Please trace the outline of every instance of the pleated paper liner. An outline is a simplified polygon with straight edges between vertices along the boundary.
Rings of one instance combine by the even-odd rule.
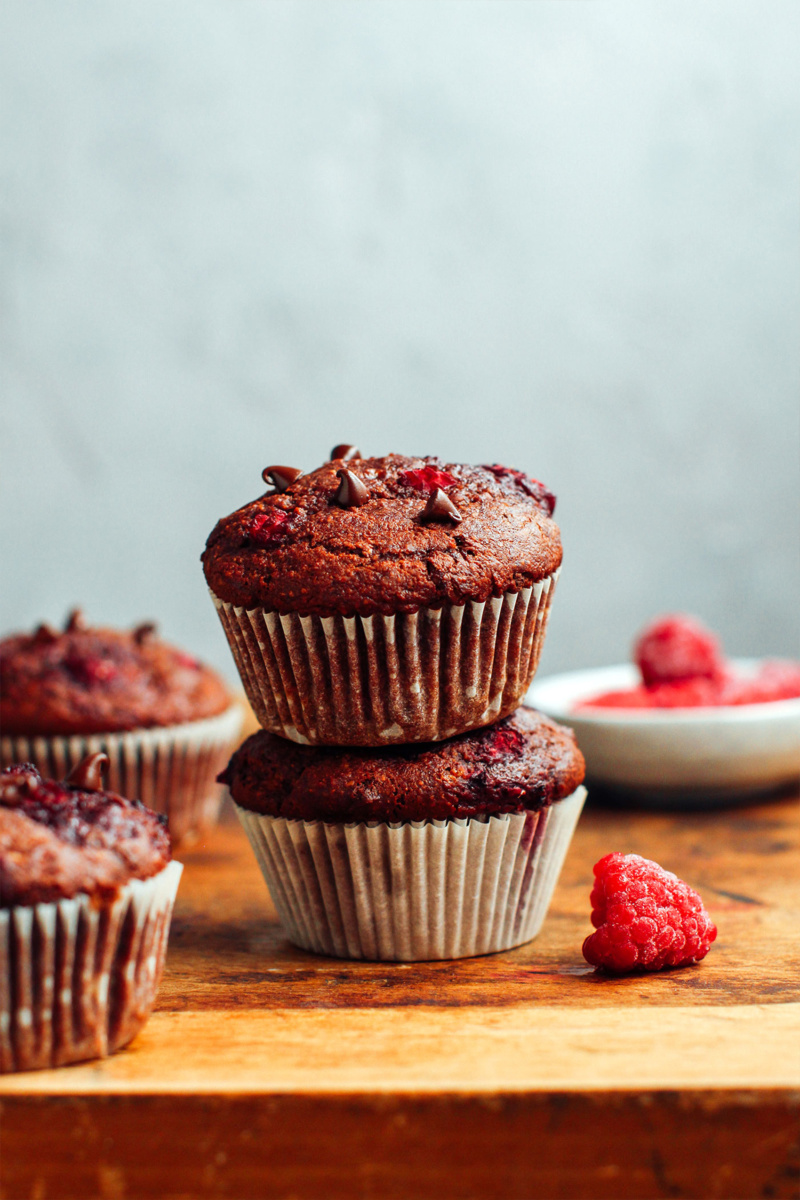
[[[0,1072],[47,1068],[108,1055],[128,1044],[150,1015],[163,968],[172,910],[182,870],[180,863],[172,862],[151,879],[130,881],[111,904],[97,904],[86,894],[50,903],[0,909]]]
[[[401,823],[330,824],[270,817],[236,807],[287,935],[297,945],[312,952],[345,958],[390,961],[417,961],[459,958],[491,953],[523,944],[539,934],[586,796],[584,787],[541,811],[458,820]]]
[[[85,755],[98,751],[108,754],[110,762],[106,788],[130,799],[138,799],[154,810],[167,816],[170,833],[174,842],[189,841],[216,821],[223,792],[215,777],[223,769],[238,741],[244,717],[243,706],[234,703],[219,716],[169,727],[135,730],[128,732],[65,737],[58,736],[40,737],[4,736],[0,741],[0,760],[3,767],[22,762],[32,762],[45,777],[63,779]]]
[[[369,617],[307,616],[236,607],[212,595],[250,703],[263,728],[299,743],[364,746],[440,740],[493,722],[514,710],[529,686],[538,664],[558,571],[531,587],[480,603]]]

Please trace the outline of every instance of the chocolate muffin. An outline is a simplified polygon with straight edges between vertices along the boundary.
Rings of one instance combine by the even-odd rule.
[[[129,631],[87,627],[76,609],[60,633],[42,624],[31,634],[15,634],[0,641],[0,763],[32,761],[46,777],[60,778],[88,752],[102,750],[111,762],[109,782],[114,791],[140,800],[168,816],[171,832],[177,840],[196,833],[215,820],[221,796],[214,779],[235,743],[243,716],[219,676],[190,655],[158,638],[151,622]]]
[[[0,725],[6,735],[51,736],[118,732],[182,724],[217,716],[229,707],[232,699],[220,677],[189,655],[157,638],[154,623],[145,623],[130,631],[86,627],[77,609],[69,617],[62,633],[41,624],[33,634],[16,634],[0,640]]]
[[[338,822],[399,822],[461,819],[540,810],[572,794],[584,779],[584,761],[571,731],[531,709],[521,708],[496,724],[437,744],[411,744],[380,751],[303,747],[263,731],[254,734],[237,750],[219,780],[226,782],[237,805],[255,813],[292,820]]]
[[[508,948],[534,938],[543,922],[584,798],[584,761],[571,732],[532,710],[522,708],[498,723],[442,743],[391,748],[380,751],[301,747],[262,731],[254,735],[237,751],[221,778],[228,784],[288,937],[305,949],[345,957],[390,960],[416,960],[464,957]]]
[[[263,727],[300,743],[363,746],[438,740],[487,724],[514,710],[530,683],[539,658],[553,587],[562,557],[559,530],[552,517],[556,499],[541,483],[510,467],[442,464],[435,458],[361,458],[356,448],[339,446],[330,462],[306,475],[295,468],[272,466],[263,472],[272,490],[219,522],[209,538],[203,558],[204,571],[250,700]]]
[[[12,766],[0,772],[0,1071],[40,1068],[103,1056],[127,1044],[149,1015],[163,966],[171,912],[182,868],[171,860],[170,843],[164,820],[140,803],[102,790],[108,756],[98,752],[85,758],[63,783],[44,779],[31,762]]]

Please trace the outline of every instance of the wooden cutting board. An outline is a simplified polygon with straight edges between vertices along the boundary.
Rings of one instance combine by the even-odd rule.
[[[513,952],[458,962],[403,964],[358,963],[316,957],[292,947],[284,938],[245,838],[232,815],[201,844],[187,852],[166,969],[155,1014],[129,1049],[104,1062],[0,1078],[0,1197],[68,1200],[197,1197],[272,1198],[398,1197],[621,1200],[630,1197],[797,1197],[800,1167],[800,802],[789,796],[778,802],[712,813],[648,814],[588,807],[581,820],[544,929],[536,941]],[[593,862],[612,849],[651,856],[699,888],[719,927],[719,938],[705,962],[689,970],[616,980],[595,976],[583,960]]]

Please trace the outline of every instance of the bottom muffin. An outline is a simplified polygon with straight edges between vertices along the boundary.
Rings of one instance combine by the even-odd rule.
[[[150,1014],[163,967],[173,904],[183,867],[173,861],[164,821],[139,803],[102,791],[102,770],[108,766],[105,754],[93,754],[84,759],[62,784],[43,779],[31,764],[14,765],[0,773],[0,1072],[52,1067],[107,1055],[129,1043]]]
[[[403,961],[458,958],[498,951],[530,941],[540,930],[585,798],[583,760],[571,732],[532,710],[522,708],[495,725],[431,745],[413,744],[381,751],[303,747],[262,731],[246,740],[219,779],[227,783],[289,939],[305,949],[341,957]]]

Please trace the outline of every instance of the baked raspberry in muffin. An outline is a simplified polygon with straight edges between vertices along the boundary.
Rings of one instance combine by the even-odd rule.
[[[306,475],[290,467],[268,467],[263,474],[272,490],[219,522],[209,538],[203,558],[204,571],[250,701],[263,728],[304,744],[371,745],[438,740],[490,723],[515,709],[535,672],[562,552],[559,530],[552,518],[555,498],[539,481],[500,465],[475,467],[396,455],[362,459],[353,447],[337,447],[333,460]]]
[[[172,907],[182,867],[171,861],[171,847],[164,820],[144,805],[101,790],[108,757],[100,752],[87,756],[63,783],[44,779],[31,762],[12,766],[0,772],[0,1071],[56,1066],[113,1052],[131,1040],[149,1014],[163,966]]]
[[[24,760],[34,762],[44,775],[59,779],[89,751],[102,750],[110,759],[109,785],[117,792],[141,800],[167,816],[176,840],[198,831],[215,819],[221,796],[214,778],[233,747],[241,725],[241,713],[219,676],[185,652],[159,639],[151,622],[130,631],[87,627],[76,609],[61,632],[42,624],[31,634],[15,634],[0,641],[0,755],[3,765]]]
[[[584,798],[584,761],[571,732],[533,710],[522,708],[495,724],[437,744],[412,744],[380,750],[299,746],[262,730],[240,746],[221,778],[228,785],[290,940],[308,949],[344,957],[407,960],[463,957],[503,949],[533,939],[543,922]]]

